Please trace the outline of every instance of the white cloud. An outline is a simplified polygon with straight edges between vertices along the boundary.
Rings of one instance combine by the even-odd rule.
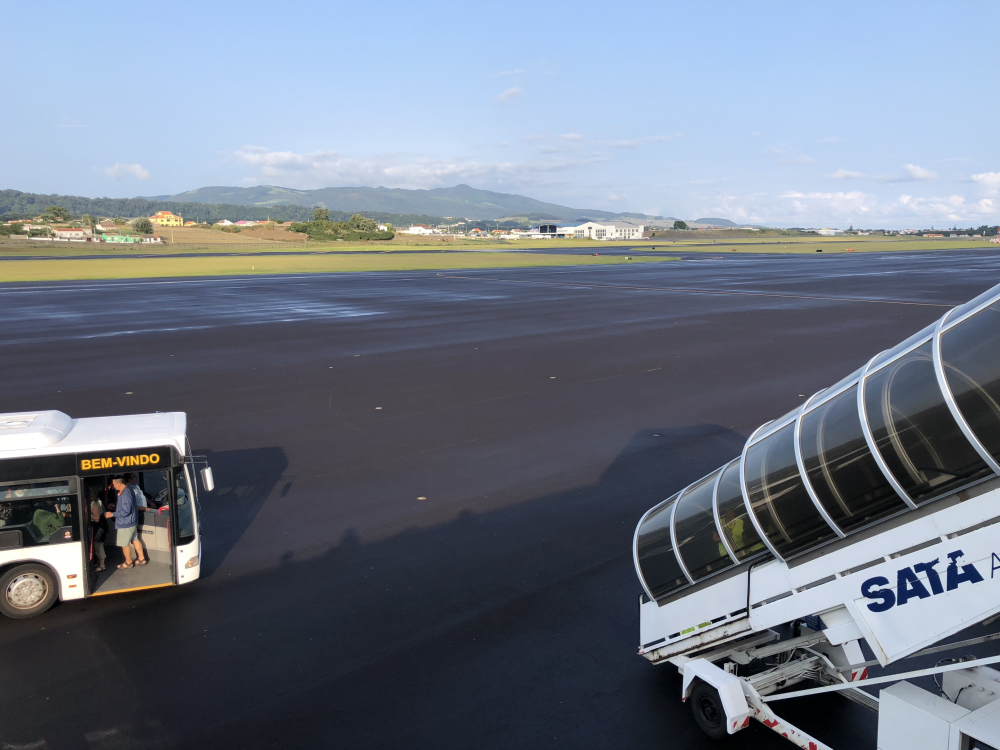
[[[84,126],[80,120],[73,119],[66,115],[63,115],[60,120],[55,126],[59,128],[81,128]]]
[[[667,135],[648,136],[633,139],[604,142],[607,145],[616,148],[636,149],[649,143],[668,141],[678,139],[682,137],[682,133],[675,133]]]
[[[507,89],[497,96],[495,100],[499,103],[505,103],[523,94],[525,92],[519,87],[512,87]]]
[[[967,204],[966,199],[960,195],[921,198],[903,194],[897,201],[886,206],[884,212],[890,215],[905,213],[906,215],[929,219],[946,219],[956,221],[963,221],[976,214],[990,213],[990,204],[983,205],[982,201],[976,204]]]
[[[985,172],[971,175],[971,179],[982,187],[985,191],[987,195],[997,195],[1000,184],[1000,172]]]
[[[774,212],[767,207],[760,205],[760,200],[765,195],[758,193],[735,195],[727,194],[719,195],[711,202],[697,206],[692,210],[686,212],[692,216],[716,216],[728,218],[738,224],[761,223],[773,220]]]
[[[856,179],[864,177],[863,173],[840,168],[826,176],[833,179]]]
[[[756,131],[752,133],[751,132],[751,137],[759,137],[761,136],[761,132],[760,131]]]
[[[901,182],[928,181],[934,180],[938,177],[936,173],[914,164],[902,164],[902,174],[894,175],[885,175],[874,178],[880,182],[894,183]]]
[[[779,193],[718,194],[714,197],[699,196],[697,205],[684,206],[683,213],[690,215],[727,217],[738,223],[757,223],[781,226],[832,227],[846,228],[850,224],[867,227],[920,227],[955,222],[961,225],[995,224],[1000,218],[1000,199],[989,197],[971,200],[959,194],[940,196],[919,196],[904,194],[893,197],[861,191],[824,191],[790,190]]]
[[[790,163],[807,164],[812,163],[814,159],[805,155],[799,154],[794,154],[794,149],[788,144],[778,143],[780,144],[773,144],[765,148],[765,153],[769,155],[783,157],[778,159],[778,163]]]
[[[547,136],[543,134],[535,134],[521,137],[520,140],[531,143],[540,141],[545,140]]]
[[[143,180],[149,179],[150,173],[139,164],[130,164],[116,163],[115,165],[104,169],[105,174],[114,179],[120,179],[127,176],[131,176],[138,179]]]
[[[814,192],[806,193],[792,191],[780,194],[778,198],[791,199],[797,213],[805,213],[810,205],[804,201],[817,202],[823,205],[823,210],[838,216],[852,213],[864,215],[871,209],[874,203],[874,197],[860,191],[840,192]]]
[[[500,71],[497,75],[501,77],[520,75],[525,73],[525,70],[521,69],[514,69],[512,70],[508,70]]]
[[[606,198],[606,200],[614,202],[619,200],[626,199],[630,196],[624,193],[620,194],[610,193]]]
[[[923,180],[933,180],[937,178],[937,174],[914,164],[904,164],[903,167],[909,178],[916,181]]]
[[[994,200],[987,198],[971,203],[963,196],[957,194],[940,197],[917,197],[903,193],[897,200],[880,203],[874,195],[858,191],[846,192],[813,192],[807,193],[792,191],[780,194],[779,198],[790,200],[792,209],[797,215],[811,217],[815,224],[817,216],[822,221],[864,221],[873,225],[897,220],[920,219],[927,221],[941,220],[960,221],[973,220],[995,215],[998,208]]]
[[[239,162],[253,169],[255,173],[246,177],[244,184],[273,184],[302,189],[341,185],[375,185],[404,188],[428,188],[452,185],[467,181],[511,188],[551,183],[556,175],[590,164],[609,161],[606,156],[596,155],[583,158],[533,159],[523,162],[483,162],[460,159],[433,159],[394,154],[386,154],[363,159],[348,156],[333,150],[324,150],[308,153],[273,151],[259,146],[247,146],[233,153]]]
[[[558,145],[542,146],[539,150],[541,154],[551,154],[563,152],[574,152],[579,150],[579,146],[583,136],[570,132],[558,136],[559,140]]]

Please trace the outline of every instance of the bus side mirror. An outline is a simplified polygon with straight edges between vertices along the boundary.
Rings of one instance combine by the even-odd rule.
[[[211,467],[206,466],[206,467],[200,470],[202,484],[206,492],[211,492],[215,489],[214,479]]]

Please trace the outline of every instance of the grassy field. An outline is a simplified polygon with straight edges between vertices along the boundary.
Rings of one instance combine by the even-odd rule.
[[[0,261],[0,282],[177,277],[319,273],[461,269],[501,269],[505,268],[624,264],[677,260],[668,256],[638,257],[630,261],[621,256],[557,255],[509,253],[380,253],[374,254],[275,256],[254,257],[209,257],[101,259],[16,260]]]
[[[723,240],[714,240],[703,238],[659,242],[658,248],[666,251],[705,252],[735,252],[814,254],[819,248],[825,253],[949,250],[983,248],[1000,249],[998,245],[989,243],[988,238],[922,238],[909,236],[899,237],[843,237],[765,237],[758,238],[735,238]]]
[[[400,235],[388,242],[332,242],[276,241],[210,230],[186,230],[175,230],[175,235],[188,231],[193,241],[128,247],[103,244],[29,242],[25,240],[3,239],[0,243],[0,257],[30,257],[39,255],[66,258],[94,255],[106,255],[127,258],[147,257],[165,254],[202,255],[216,253],[237,253],[245,256],[260,253],[299,253],[304,252],[375,253],[443,250],[493,252],[574,248],[589,252],[599,252],[627,247],[645,251],[718,253],[731,252],[814,254],[821,248],[824,253],[947,250],[983,248],[1000,249],[985,238],[968,239],[899,237],[792,237],[771,236],[715,239],[707,232],[692,233],[692,237],[675,240],[643,240],[627,243],[575,239],[499,241]],[[196,242],[195,232],[214,241]],[[282,235],[304,237],[281,230]]]
[[[167,245],[182,244],[188,245],[199,244],[211,245],[283,243],[303,244],[308,238],[303,234],[291,232],[286,229],[267,229],[264,225],[242,229],[239,233],[224,232],[220,230],[198,227],[168,228],[157,228],[156,232]]]

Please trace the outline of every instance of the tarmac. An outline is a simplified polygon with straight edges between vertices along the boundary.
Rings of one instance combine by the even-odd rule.
[[[4,748],[535,748],[711,748],[680,698],[680,676],[637,657],[639,587],[630,554],[634,526],[645,509],[737,455],[750,432],[1000,280],[1000,252],[978,251],[849,255],[704,257],[668,263],[619,266],[0,285],[0,411],[59,409],[74,417],[175,410],[187,412],[194,453],[208,456],[218,487],[202,497],[203,578],[191,585],[63,603],[37,619],[0,621],[0,745]],[[781,703],[782,715],[833,747],[874,747],[877,716],[835,695]],[[789,742],[753,722],[733,746],[785,749]]]

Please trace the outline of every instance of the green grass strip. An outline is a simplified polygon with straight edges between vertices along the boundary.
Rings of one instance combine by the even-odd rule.
[[[68,280],[157,278],[351,272],[484,269],[635,264],[676,260],[671,257],[636,257],[629,261],[622,256],[554,255],[511,253],[394,253],[385,254],[232,257],[134,258],[109,259],[0,260],[0,282],[55,281]]]

